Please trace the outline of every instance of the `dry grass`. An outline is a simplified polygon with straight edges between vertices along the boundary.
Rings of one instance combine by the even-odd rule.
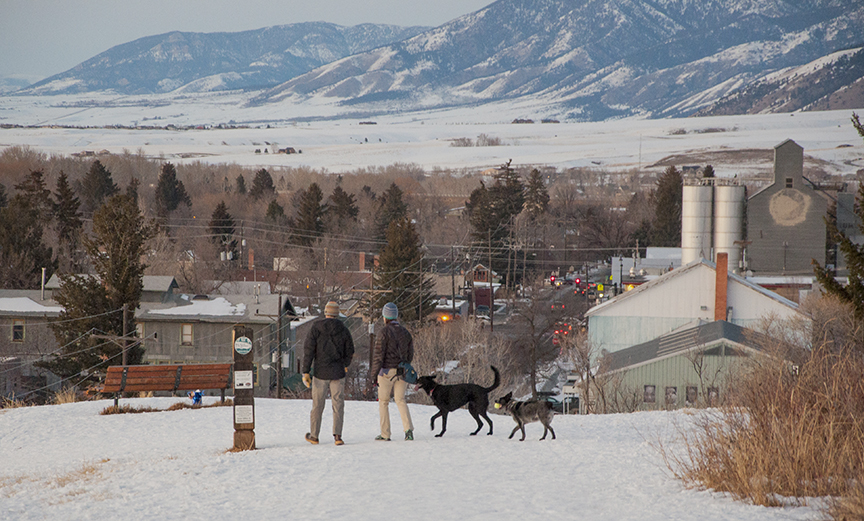
[[[859,521],[864,520],[864,483],[860,479],[856,485],[852,487],[847,495],[836,500],[831,506],[829,510],[829,514],[831,518],[837,521]]]
[[[168,409],[159,409],[147,406],[133,406],[129,404],[125,404],[118,407],[112,406],[107,407],[100,412],[100,415],[123,414],[131,414],[153,412],[157,412],[174,411],[186,409],[195,409],[230,406],[233,406],[233,400],[229,398],[222,402],[216,402],[206,405],[194,405],[184,402],[179,402],[172,404]]]
[[[19,399],[3,397],[0,403],[0,409],[10,409],[31,406],[32,404]]]
[[[55,392],[51,402],[55,404],[63,404],[74,403],[78,401],[78,397],[77,392],[74,388],[66,388],[59,391]]]
[[[737,407],[727,406],[716,414],[707,414],[697,421],[697,428],[685,436],[685,452],[680,457],[663,452],[673,472],[687,483],[726,492],[759,505],[776,506],[784,503],[783,498],[834,497],[844,498],[837,503],[850,511],[861,507],[861,486],[864,471],[864,357],[857,351],[835,352],[820,346],[798,367],[775,361],[761,360],[737,385],[733,400]]]

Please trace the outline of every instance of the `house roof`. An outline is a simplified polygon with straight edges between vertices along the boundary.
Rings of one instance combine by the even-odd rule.
[[[148,276],[146,275],[142,277],[143,291],[148,292],[167,292],[170,290],[180,288],[173,276]],[[60,290],[60,277],[55,273],[50,278],[44,288],[51,290]],[[79,276],[88,277],[95,277],[95,275],[83,274],[78,274]]]
[[[21,291],[9,290],[2,290],[0,293],[0,315],[10,316],[58,316],[64,309],[52,300],[41,300],[39,290],[25,290]]]
[[[736,345],[741,347],[760,351],[769,339],[764,335],[723,320],[704,323],[698,321],[695,325],[674,331],[650,341],[612,353],[607,353],[604,359],[608,366],[607,372],[613,372],[641,365],[677,355],[696,348],[705,349],[723,343]]]
[[[200,297],[182,294],[167,303],[141,303],[136,312],[136,319],[143,322],[150,321],[182,321],[224,323],[242,323],[253,324],[276,323],[279,294],[259,295],[229,295]],[[283,311],[292,309],[289,299],[283,295],[282,300]],[[295,320],[291,322],[292,328],[306,321],[307,316],[299,321]],[[319,318],[315,316],[307,318],[309,319]]]
[[[658,286],[666,283],[689,272],[704,266],[716,272],[716,264],[703,258],[692,262],[680,268],[675,269],[619,295],[588,310],[585,315],[591,316],[604,309],[614,306],[623,301],[633,298]],[[736,282],[767,297],[793,309],[798,309],[798,305],[794,302],[747,280],[729,271],[727,280]]]

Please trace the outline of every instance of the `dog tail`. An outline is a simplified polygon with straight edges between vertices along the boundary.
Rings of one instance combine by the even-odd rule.
[[[493,384],[489,387],[483,389],[487,392],[489,392],[497,388],[500,384],[500,375],[498,370],[494,366],[490,366],[492,370],[494,373],[494,380]]]

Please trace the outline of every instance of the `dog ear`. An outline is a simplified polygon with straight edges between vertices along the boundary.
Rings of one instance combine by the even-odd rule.
[[[512,391],[508,393],[503,397],[501,398],[505,399],[512,399],[513,392]]]
[[[437,375],[433,374],[427,377],[433,380],[435,379]]]

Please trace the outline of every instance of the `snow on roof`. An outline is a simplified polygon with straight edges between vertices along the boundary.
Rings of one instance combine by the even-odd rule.
[[[150,314],[165,315],[181,315],[186,316],[195,315],[218,316],[241,316],[245,314],[246,308],[245,304],[233,304],[223,297],[218,297],[211,300],[193,300],[187,305],[173,307],[165,309],[156,309],[148,311]]]
[[[592,316],[602,309],[613,306],[625,299],[633,298],[634,296],[666,282],[687,272],[695,269],[703,265],[716,272],[716,263],[703,259],[698,259],[684,266],[673,270],[643,284],[635,287],[633,290],[627,291],[589,309],[584,316]],[[793,309],[798,309],[798,304],[778,294],[733,273],[729,271],[728,276],[729,280],[737,282],[767,297]]]
[[[27,297],[5,297],[0,299],[0,311],[7,312],[43,313],[59,313],[63,311],[63,308],[58,306],[44,306]]]

